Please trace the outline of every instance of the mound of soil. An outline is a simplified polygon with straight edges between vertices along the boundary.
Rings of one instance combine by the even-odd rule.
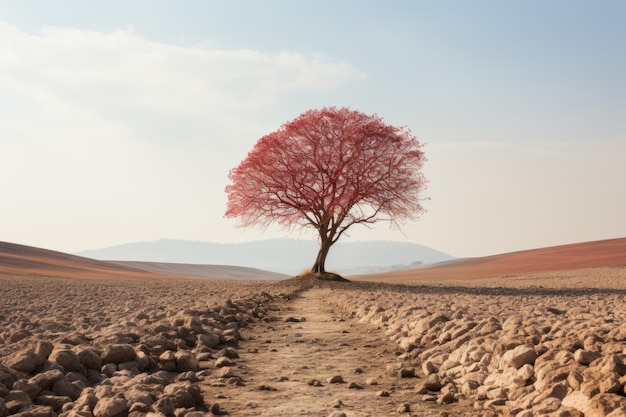
[[[282,281],[286,283],[301,284],[306,286],[311,285],[315,285],[324,282],[352,282],[338,274],[330,272],[316,273],[311,272],[306,274],[293,277]]]

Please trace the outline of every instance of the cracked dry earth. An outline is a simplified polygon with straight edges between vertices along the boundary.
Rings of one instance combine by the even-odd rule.
[[[447,405],[416,401],[415,379],[402,377],[400,373],[401,363],[398,359],[398,346],[384,335],[383,331],[345,314],[338,313],[324,299],[330,289],[315,288],[299,293],[294,299],[271,306],[272,314],[248,328],[242,329],[238,352],[240,357],[233,360],[228,370],[233,376],[230,381],[213,386],[205,386],[206,403],[218,402],[232,416],[266,416],[289,415],[312,416],[385,416],[394,415],[417,416],[446,416],[467,415],[472,409],[470,404],[461,402]]]

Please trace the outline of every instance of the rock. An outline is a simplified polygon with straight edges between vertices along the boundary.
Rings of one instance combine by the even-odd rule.
[[[41,391],[40,386],[33,382],[29,380],[22,379],[15,382],[13,386],[13,390],[17,390],[22,391],[27,393],[29,397],[33,400],[38,396]]]
[[[230,358],[223,356],[221,357],[219,357],[215,362],[215,367],[218,367],[231,366],[235,365],[235,361],[234,363]]]
[[[433,374],[431,375],[430,375],[422,382],[425,389],[429,391],[437,392],[441,390],[442,386],[442,383],[440,378],[437,374]]]
[[[529,345],[520,345],[504,353],[503,358],[512,368],[518,369],[522,366],[526,364],[532,365],[537,357],[538,356],[533,346]]]
[[[231,347],[227,347],[227,348],[220,350],[216,356],[219,357],[226,357],[232,359],[236,359],[240,357],[237,351]]]
[[[401,405],[396,409],[396,412],[401,413],[410,413],[411,411],[411,409],[410,404],[406,403]]]
[[[573,391],[564,398],[561,403],[563,406],[572,408],[576,409],[580,411],[587,416],[587,415],[591,415],[592,409],[591,399],[580,391]]]
[[[93,392],[93,389],[90,388],[83,391],[78,399],[74,401],[75,408],[86,408],[90,410],[94,410],[93,409],[99,400]]]
[[[234,372],[231,367],[222,367],[217,371],[216,375],[217,377],[222,379],[229,378],[236,376]]]
[[[536,381],[534,385],[537,390],[543,391],[562,381],[566,381],[571,374],[580,370],[581,365],[572,360],[572,362],[565,365],[559,366],[557,363],[548,361],[549,362],[542,361],[542,365],[539,367],[535,366],[535,375]]]
[[[340,383],[344,383],[344,381],[341,375],[335,375],[333,376],[328,378],[327,381],[328,383],[335,384]]]
[[[513,368],[507,368],[500,372],[495,372],[487,376],[483,384],[487,386],[500,387],[504,387],[508,388],[516,385],[515,381],[517,380],[518,376],[517,370]]]
[[[15,370],[2,365],[0,365],[0,389],[6,389],[8,390],[12,389],[13,383],[23,376],[18,376]],[[7,394],[5,393],[0,393],[0,398]]]
[[[406,352],[410,352],[417,348],[422,337],[420,336],[415,335],[411,336],[405,337],[399,340],[398,345],[400,348]]]
[[[200,334],[205,333],[204,332],[201,319],[197,317],[188,317],[185,322],[184,326],[193,332],[197,334]]]
[[[597,380],[585,380],[581,385],[579,391],[589,398],[593,397],[599,394],[601,392],[600,391]]]
[[[51,408],[58,413],[62,408],[64,404],[71,403],[72,399],[67,396],[60,396],[44,394],[39,396],[35,399],[35,404],[40,405],[53,407]]]
[[[364,389],[364,386],[359,384],[355,382],[350,382],[348,386],[348,389],[357,389],[361,390]]]
[[[195,371],[199,370],[200,366],[198,361],[194,354],[187,350],[178,350],[175,354],[176,366],[176,370],[179,372]]]
[[[51,342],[42,340],[38,340],[35,344],[33,350],[37,356],[38,356],[45,361],[45,359],[46,361],[53,350],[53,345]]]
[[[103,398],[99,400],[94,409],[93,412],[94,417],[112,417],[120,415],[128,410],[128,406],[127,402],[124,398],[120,397],[109,397],[107,398]]]
[[[49,356],[49,360],[57,364],[67,371],[80,371],[80,362],[78,356],[70,349],[54,349]],[[99,369],[100,367],[96,368]]]
[[[30,381],[36,384],[43,390],[50,390],[53,384],[57,381],[63,378],[63,374],[59,369],[50,370],[42,373],[37,374],[30,379]]]
[[[583,375],[579,372],[575,371],[572,371],[568,376],[567,381],[570,387],[574,389],[575,390],[579,390],[582,383],[583,383],[584,379]]]
[[[432,362],[433,361],[427,360],[422,363],[422,369],[423,373],[427,376],[438,372],[438,367]]]
[[[102,359],[100,354],[95,349],[82,345],[78,345],[73,348],[73,350],[76,354],[78,358],[80,364],[87,369],[100,370],[102,366]]]
[[[164,396],[168,396],[172,398],[173,402],[175,408],[190,408],[203,404],[202,396],[197,385],[193,385],[189,383],[174,383],[165,387],[164,392]]]
[[[131,404],[129,410],[130,415],[131,414],[136,413],[143,413],[143,414],[147,413],[150,409],[149,405],[141,402],[133,402],[131,403],[130,401],[127,403]],[[186,415],[189,416],[189,414]]]
[[[156,398],[159,394],[158,390],[153,387],[146,385],[138,384],[140,385],[134,385],[128,390],[124,392],[124,396],[128,402],[131,406],[136,403],[140,403],[145,405],[149,407],[151,405],[155,402]]]
[[[549,415],[557,411],[561,407],[562,403],[559,398],[549,397],[539,402],[533,406],[533,412],[537,415]]]
[[[224,414],[220,408],[220,407],[219,403],[214,403],[209,407],[209,411],[214,415],[219,415]]]
[[[145,372],[150,370],[156,368],[156,363],[153,358],[149,355],[142,351],[136,351],[136,365],[139,371]]]
[[[33,405],[33,402],[29,395],[26,392],[18,390],[11,390],[4,398],[6,408],[10,414],[14,414],[19,410],[30,405]]]
[[[12,417],[16,416],[17,417],[55,417],[56,415],[51,407],[47,406],[32,405],[26,407],[19,412],[12,415]]]
[[[620,376],[624,376],[626,373],[626,366],[619,355],[613,354],[599,358],[591,363],[589,365],[599,371],[607,374],[614,373]]]
[[[28,337],[32,336],[32,334],[29,330],[21,329],[14,332],[9,336],[8,341],[10,343],[15,343]]]
[[[402,369],[398,371],[398,376],[400,376],[402,378],[411,378],[415,377],[415,369],[413,368],[402,368]]]
[[[162,370],[170,372],[175,372],[177,369],[177,365],[176,352],[169,350],[165,350],[159,357],[159,366]]]
[[[618,410],[619,410],[626,414],[626,398],[618,395],[612,394],[601,394],[592,398],[590,404],[590,410],[589,416],[601,416],[603,417]]]
[[[601,380],[599,384],[599,388],[601,393],[619,393],[622,387],[619,378],[615,374],[607,377]]]
[[[129,344],[110,344],[105,347],[101,355],[102,363],[104,364],[111,363],[118,364],[133,361],[136,355],[133,346]]]
[[[209,348],[213,348],[217,347],[220,343],[220,339],[218,334],[213,333],[206,333],[202,334],[198,334],[197,337],[198,343],[205,346]]]
[[[220,336],[220,343],[229,344],[235,344],[240,338],[239,332],[235,329],[234,328],[231,328],[224,330]]]
[[[522,365],[517,371],[516,376],[513,382],[519,387],[525,386],[534,376],[534,367],[529,364]]]
[[[502,398],[496,398],[494,399],[490,399],[484,402],[484,408],[487,409],[499,407],[506,405],[506,399]]]
[[[82,391],[86,386],[84,382],[80,381],[70,381],[67,377],[63,377],[63,378],[55,382],[52,387],[53,392],[60,396],[68,396],[74,400],[78,399],[81,395]]]
[[[336,399],[331,406],[332,408],[336,408],[338,409],[343,407],[344,405],[341,399]]]
[[[8,356],[4,361],[4,365],[15,370],[28,373],[32,373],[40,366],[44,363],[44,359],[39,355],[32,349],[25,349]]]
[[[164,396],[155,402],[152,407],[156,413],[167,416],[173,416],[174,414],[175,406],[173,398],[168,396]]]
[[[105,375],[110,378],[110,376],[111,378],[117,369],[117,365],[113,363],[109,363],[104,365],[103,365],[101,369],[101,373]]]
[[[574,359],[579,363],[582,365],[588,365],[601,356],[598,352],[588,351],[587,351],[583,349],[579,349],[575,351],[574,355]]]
[[[437,401],[440,404],[449,404],[453,403],[457,401],[456,395],[452,392],[448,392],[440,396]]]

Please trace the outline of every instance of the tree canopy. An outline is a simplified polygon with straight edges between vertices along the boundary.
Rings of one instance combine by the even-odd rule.
[[[345,108],[328,107],[323,109],[308,110],[292,121],[285,124],[276,131],[261,138],[240,164],[229,172],[230,183],[226,188],[228,200],[225,217],[240,218],[243,226],[257,226],[265,228],[274,223],[290,228],[299,227],[312,227],[319,233],[320,249],[312,269],[315,274],[325,272],[325,262],[330,247],[353,225],[386,221],[395,225],[418,216],[424,211],[421,194],[428,184],[421,171],[425,159],[421,144],[406,126],[396,127],[385,124],[380,117]]]

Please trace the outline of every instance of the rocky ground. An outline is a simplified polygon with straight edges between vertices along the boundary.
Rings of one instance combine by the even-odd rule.
[[[290,415],[327,416],[371,416],[394,415],[419,416],[626,416],[626,267],[597,269],[457,282],[413,282],[409,285],[366,282],[315,282],[304,279],[273,282],[182,280],[88,280],[0,275],[0,416],[129,417],[157,416],[196,417],[207,415],[267,416]]]

